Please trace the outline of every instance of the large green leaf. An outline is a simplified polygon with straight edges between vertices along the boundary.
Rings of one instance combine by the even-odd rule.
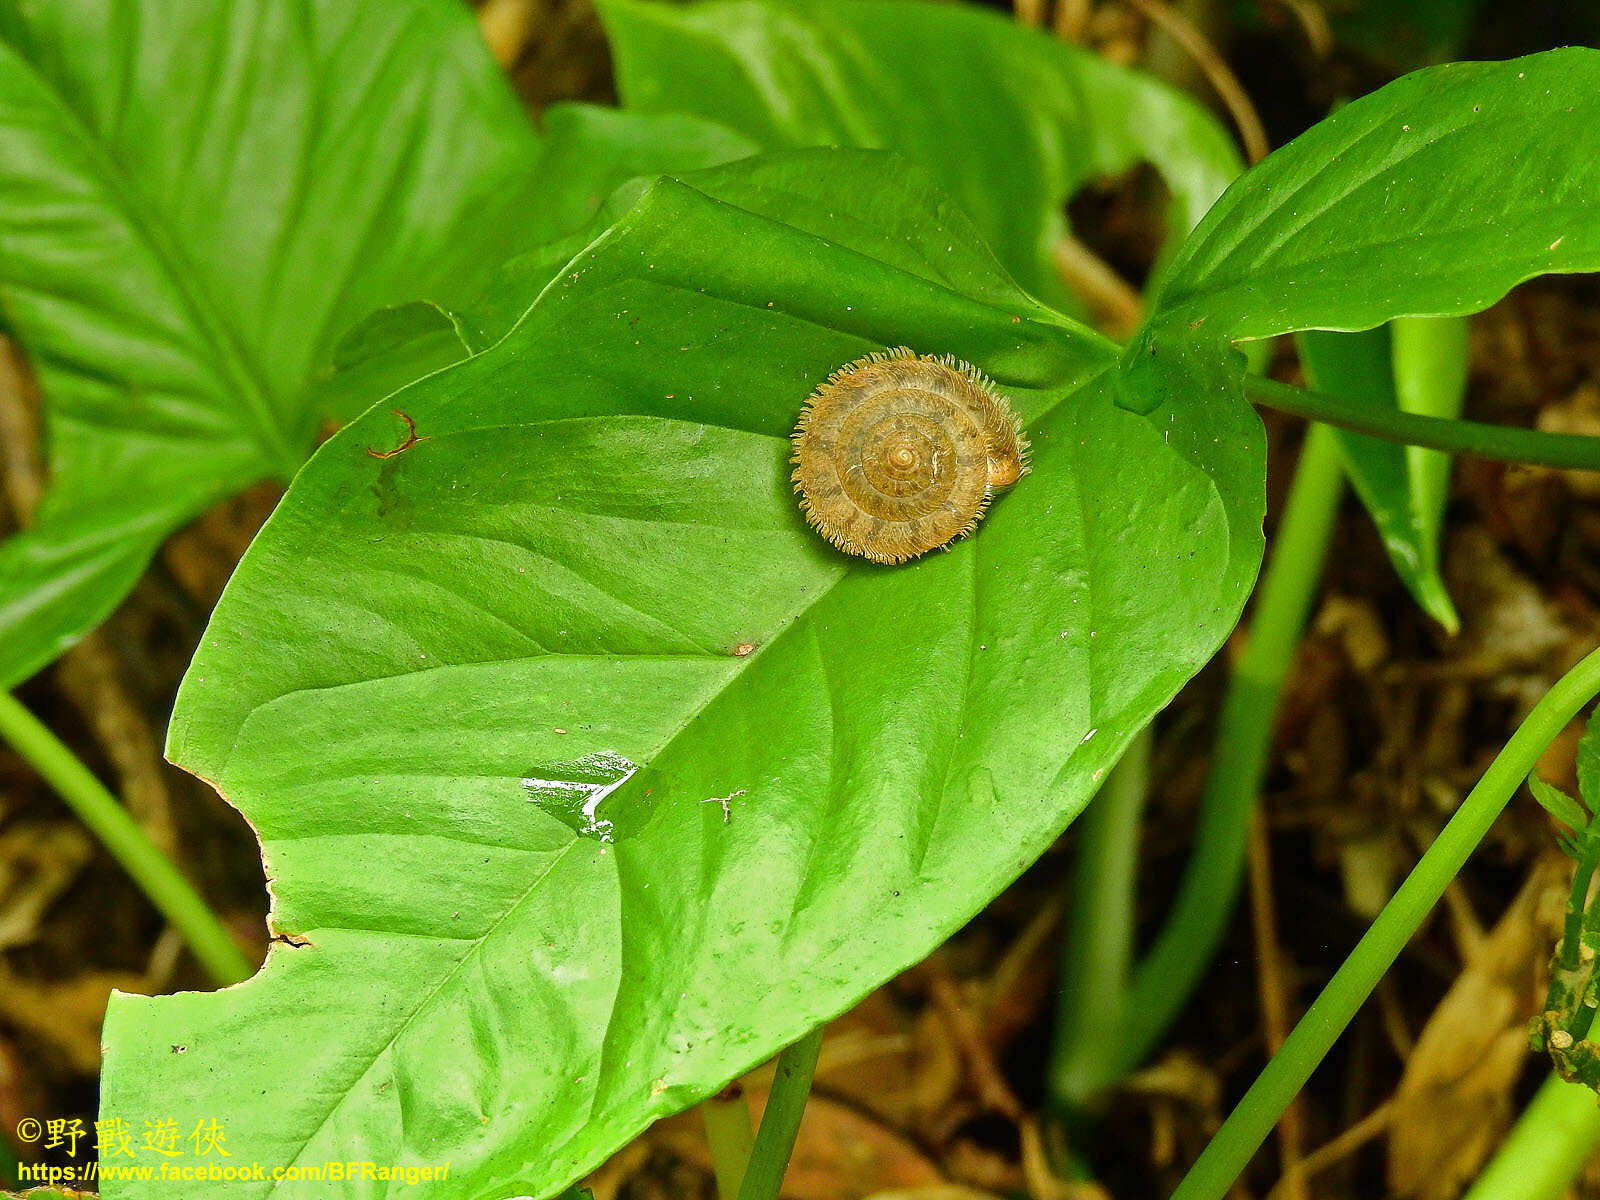
[[[1261,554],[1263,448],[1259,425],[1237,395],[1207,396],[1151,422],[1110,402],[1114,346],[1019,293],[983,250],[970,224],[916,168],[879,154],[812,150],[661,182],[566,268],[503,341],[391,398],[423,439],[393,457],[404,424],[378,407],[329,441],[301,474],[232,579],[181,691],[169,751],[238,804],[262,837],[279,942],[256,979],[217,994],[112,998],[102,1114],[221,1120],[235,1157],[282,1165],[328,1161],[451,1162],[449,1184],[417,1193],[462,1198],[552,1194],[657,1117],[699,1099],[928,952],[1040,853],[1079,810],[1130,737],[1214,651],[1238,615]],[[788,434],[810,389],[861,352],[901,343],[974,361],[1015,398],[1034,442],[1034,469],[968,540],[909,565],[887,569],[838,554],[803,524],[788,481]],[[239,1195],[348,1196],[370,1187],[329,1184],[237,1187]],[[109,1197],[157,1194],[107,1179]]]
[[[0,686],[26,676],[104,616],[126,591],[163,535],[216,500],[264,476],[290,477],[310,448],[322,412],[307,403],[307,383],[344,329],[375,307],[421,297],[464,301],[520,240],[515,233],[538,143],[481,43],[470,13],[452,0],[53,0],[45,5],[0,0],[0,306],[37,367],[48,404],[51,486],[33,530],[0,548]]]
[[[929,168],[969,214],[1009,271],[1033,292],[1059,304],[1072,302],[1058,276],[1054,246],[1065,231],[1064,202],[1090,180],[1148,160],[1160,170],[1172,194],[1171,225],[1180,237],[1195,225],[1242,166],[1235,147],[1208,111],[1158,80],[1110,63],[1090,52],[977,8],[890,0],[716,0],[682,6],[636,0],[602,0],[599,6],[612,41],[619,89],[627,107],[648,112],[690,111],[729,124],[768,147],[831,145],[892,148]]]
[[[1415,72],[1345,107],[1253,168],[1229,188],[1177,255],[1129,361],[1183,358],[1186,344],[1237,342],[1306,329],[1365,330],[1398,316],[1461,316],[1487,308],[1516,284],[1540,274],[1600,269],[1600,50],[1569,48],[1499,63],[1455,63]]]

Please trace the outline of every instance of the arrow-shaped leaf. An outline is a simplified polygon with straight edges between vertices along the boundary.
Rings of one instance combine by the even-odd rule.
[[[782,156],[658,185],[564,271],[504,341],[394,397],[418,437],[405,450],[402,420],[378,408],[328,442],[301,475],[235,574],[182,690],[169,749],[238,804],[262,836],[281,943],[255,980],[210,996],[115,997],[108,1020],[103,1115],[154,1111],[224,1122],[233,1154],[287,1167],[338,1159],[451,1164],[450,1197],[550,1195],[658,1116],[683,1108],[928,952],[1040,853],[1080,809],[1128,739],[1211,654],[1236,619],[1259,562],[1263,467],[1259,425],[1237,396],[1203,397],[1154,423],[1115,407],[1105,383],[1115,348],[1018,292],[978,247],[972,227],[919,173],[892,157],[835,151]],[[788,483],[789,431],[811,387],[863,351],[897,343],[969,358],[1017,400],[1034,443],[1034,470],[965,542],[900,568],[840,556],[804,525]],[[303,1186],[262,1184],[240,1195],[311,1195]],[[321,1184],[318,1197],[367,1194],[361,1183]],[[105,1179],[113,1198],[155,1192]]]

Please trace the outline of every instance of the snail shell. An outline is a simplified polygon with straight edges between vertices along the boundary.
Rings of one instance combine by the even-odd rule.
[[[979,370],[950,356],[919,356],[905,347],[860,358],[837,371],[809,397],[793,436],[793,479],[806,520],[837,548],[879,563],[901,563],[973,532],[996,491],[1013,485],[1028,471],[1027,442],[1009,402]]]

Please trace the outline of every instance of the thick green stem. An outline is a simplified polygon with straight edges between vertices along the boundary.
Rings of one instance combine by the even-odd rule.
[[[1049,1079],[1052,1102],[1057,1114],[1067,1116],[1086,1108],[1103,1082],[1097,1066],[1106,1043],[1120,1038],[1127,1023],[1124,1006],[1135,935],[1135,899],[1139,829],[1147,790],[1153,734],[1148,726],[1134,738],[1079,821],[1082,834],[1071,884]]]
[[[818,1027],[785,1050],[778,1059],[775,1077],[737,1200],[777,1200],[806,1105],[822,1042],[823,1026]]]
[[[1329,428],[1317,425],[1308,432],[1245,643],[1231,676],[1219,721],[1215,754],[1202,800],[1195,842],[1173,905],[1149,952],[1136,968],[1125,1003],[1121,1036],[1100,1041],[1092,1076],[1080,1085],[1093,1091],[1112,1084],[1141,1063],[1166,1032],[1207,971],[1232,916],[1242,880],[1249,817],[1265,773],[1278,700],[1314,595],[1341,494],[1343,477],[1338,446]]]
[[[1173,1196],[1173,1200],[1222,1200],[1283,1112],[1418,928],[1551,742],[1600,690],[1600,650],[1595,650],[1573,667],[1532,710],[1307,1012],[1214,1137]]]
[[[68,747],[9,693],[0,692],[0,736],[37,770],[107,848],[157,908],[181,934],[203,967],[221,984],[233,984],[249,977],[254,969],[209,908],[174,866],[164,857],[129,814]]]
[[[1552,433],[1430,416],[1389,408],[1380,408],[1252,375],[1245,377],[1245,394],[1251,402],[1389,441],[1498,460],[1560,468],[1600,470],[1600,437]]]
[[[1580,1085],[1566,1082],[1554,1074],[1547,1078],[1464,1200],[1557,1200],[1567,1194],[1587,1158],[1600,1144],[1600,1107],[1593,1092]]]
[[[754,1144],[754,1137],[748,1101],[741,1086],[736,1082],[700,1105],[720,1200],[738,1200]]]

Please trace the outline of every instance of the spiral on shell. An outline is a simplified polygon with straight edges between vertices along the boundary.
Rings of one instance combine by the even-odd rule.
[[[806,520],[837,548],[882,564],[900,563],[951,543],[976,529],[995,493],[1015,484],[1028,470],[1028,445],[1009,402],[979,370],[951,356],[920,356],[903,347],[865,356],[836,371],[808,398],[793,436],[793,479]]]

